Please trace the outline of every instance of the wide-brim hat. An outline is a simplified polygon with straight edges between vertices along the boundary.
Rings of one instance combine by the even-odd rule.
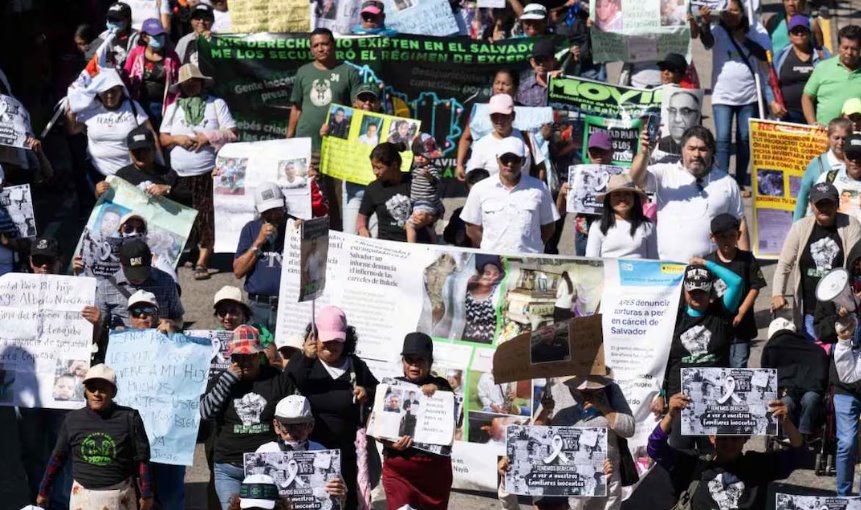
[[[564,382],[565,385],[574,390],[597,390],[602,389],[611,384],[613,384],[613,379],[607,376],[593,375],[578,375],[572,377]]]
[[[615,175],[612,175],[609,180],[607,190],[605,193],[595,195],[595,200],[599,202],[603,201],[605,197],[615,192],[624,191],[633,193],[639,195],[642,201],[647,201],[648,197],[645,192],[635,186],[635,185],[630,179],[627,174],[619,174]]]
[[[188,63],[181,66],[178,73],[178,81],[170,86],[170,93],[177,93],[180,91],[180,87],[183,83],[195,78],[203,80],[205,86],[211,86],[215,83],[213,77],[206,76],[202,73],[197,65],[190,63]]]

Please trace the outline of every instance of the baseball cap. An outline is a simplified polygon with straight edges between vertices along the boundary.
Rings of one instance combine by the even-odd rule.
[[[683,55],[675,53],[668,53],[661,61],[657,62],[658,68],[662,70],[667,69],[677,72],[685,72],[688,66],[687,60]]]
[[[358,87],[356,88],[353,94],[352,99],[354,100],[362,94],[372,94],[375,98],[379,98],[379,87],[370,83],[363,83]]]
[[[123,272],[128,280],[140,281],[145,280],[149,277],[152,258],[151,251],[146,242],[138,238],[133,238],[122,243],[120,250],[120,259]]]
[[[275,418],[284,423],[303,423],[314,422],[314,418],[312,414],[310,405],[306,397],[299,395],[290,395],[280,400],[277,404],[275,410]]]
[[[200,3],[194,7],[190,15],[191,19],[205,19],[214,20],[214,11],[211,6],[206,4]]]
[[[155,147],[155,141],[152,132],[146,126],[138,126],[128,133],[126,141],[129,150],[144,149],[148,148],[153,150]]]
[[[861,134],[857,133],[853,133],[845,138],[844,143],[844,153],[848,159],[856,159],[861,157]]]
[[[304,339],[302,335],[296,334],[290,334],[284,335],[276,336],[275,341],[276,346],[279,350],[283,348],[290,348],[298,350],[302,349],[304,345]]]
[[[787,31],[790,32],[795,28],[800,27],[805,27],[809,32],[810,28],[809,21],[807,17],[802,15],[797,14],[792,16],[787,24]]]
[[[539,3],[529,3],[523,8],[523,12],[521,16],[520,15],[520,20],[541,20],[547,18],[547,8],[543,5]]]
[[[839,194],[836,188],[831,183],[825,182],[817,183],[811,188],[809,196],[809,202],[815,204],[821,201],[829,200],[836,204],[839,202]]]
[[[49,237],[40,237],[34,239],[31,243],[30,256],[41,256],[53,258],[57,258],[59,255],[59,243],[55,238]]]
[[[439,149],[435,140],[429,133],[420,133],[413,141],[411,149],[413,154],[422,156],[431,159],[441,158],[442,154]]]
[[[854,97],[846,100],[843,104],[841,110],[842,115],[847,115],[857,114],[861,113],[861,99]]]
[[[125,214],[121,219],[118,225],[121,227],[127,223],[130,220],[134,218],[140,220],[143,224],[145,229],[147,228],[148,224],[145,218],[138,213],[134,212],[130,212]]]
[[[433,344],[432,340],[427,334],[419,332],[413,332],[407,334],[404,339],[401,355],[404,356],[417,356],[426,359],[431,359],[433,355]]]
[[[360,13],[369,13],[374,15],[378,15],[382,13],[384,9],[384,4],[377,0],[366,0],[361,3],[361,8]]]
[[[224,286],[215,294],[213,302],[213,307],[217,307],[222,301],[233,301],[242,305],[248,310],[248,306],[243,302],[241,290],[238,287],[226,285]]]
[[[717,235],[731,230],[740,228],[740,220],[731,214],[726,213],[722,213],[713,218],[710,223],[710,230],[712,234]]]
[[[711,290],[714,278],[711,271],[700,265],[690,265],[685,268],[684,287],[686,291],[702,290],[708,292]]]
[[[132,14],[131,7],[125,3],[121,2],[116,2],[109,7],[106,14],[106,19],[114,21],[131,20]]]
[[[161,35],[167,33],[159,20],[155,18],[149,18],[142,23],[141,32],[153,36]]]
[[[532,48],[531,57],[537,59],[541,59],[555,56],[555,46],[552,40],[547,38],[535,41]]]
[[[508,94],[501,93],[503,94],[497,94],[491,97],[489,101],[489,111],[490,115],[496,114],[511,115],[514,111],[514,102],[512,97]]]
[[[612,150],[612,140],[608,131],[602,130],[596,130],[590,134],[587,145],[587,149],[595,148],[607,151]]]
[[[265,182],[256,187],[254,195],[256,209],[260,213],[273,209],[285,207],[285,201],[283,193],[277,184],[270,182]]]
[[[240,500],[240,509],[246,509],[261,508],[267,510],[273,510],[279,497],[277,484],[271,476],[263,474],[254,474],[245,477],[240,486],[239,494]]]
[[[345,313],[338,307],[329,305],[322,308],[316,316],[315,323],[318,339],[324,342],[331,341],[346,342],[347,323]]]
[[[525,157],[526,152],[525,144],[521,139],[511,136],[509,136],[499,141],[497,147],[496,156],[500,157],[506,154],[513,154],[522,158]]]
[[[781,317],[776,317],[769,325],[767,339],[771,339],[774,335],[780,331],[787,330],[793,332],[797,332],[797,328],[793,322],[785,318]]]
[[[228,346],[228,356],[235,354],[256,354],[264,351],[260,342],[258,330],[252,326],[248,325],[240,325],[233,331],[233,335]]]
[[[102,363],[100,363],[89,368],[82,382],[85,383],[91,380],[99,379],[107,382],[116,387],[116,375],[113,369]]]
[[[158,305],[156,297],[153,293],[140,289],[133,294],[129,297],[127,309],[131,309],[133,306],[141,304],[148,304],[154,306],[158,309]]]

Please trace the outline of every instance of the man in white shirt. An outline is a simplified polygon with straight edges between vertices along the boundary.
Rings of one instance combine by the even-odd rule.
[[[489,100],[488,109],[493,129],[490,133],[477,140],[472,146],[472,155],[466,166],[467,173],[475,168],[482,168],[488,171],[492,177],[499,172],[497,158],[501,141],[509,137],[513,137],[522,140],[526,145],[525,159],[523,167],[529,175],[533,164],[533,157],[535,166],[544,164],[544,158],[538,147],[538,142],[532,134],[512,128],[515,119],[514,102],[511,96],[507,94],[496,94]]]
[[[549,193],[540,180],[520,172],[524,165],[526,148],[522,140],[512,136],[498,141],[496,158],[499,173],[478,183],[471,189],[461,213],[461,218],[466,224],[466,232],[475,247],[498,253],[543,253],[545,244],[555,231],[555,221],[560,217]]]
[[[714,167],[715,139],[707,128],[695,125],[686,131],[681,139],[682,155],[679,163],[647,166],[647,160],[652,148],[649,142],[647,129],[642,131],[640,151],[635,157],[630,170],[630,178],[639,186],[645,184],[647,173],[654,176],[656,183],[658,253],[661,260],[685,262],[695,256],[702,257],[714,249],[709,237],[711,219],[720,214],[727,213],[739,218],[741,235],[738,248],[749,250],[749,235],[738,185],[728,174]]]
[[[840,195],[839,212],[852,216],[861,221],[861,134],[851,134],[845,138],[843,147],[845,167],[837,170],[831,170],[820,175],[817,182],[831,182],[838,191]]]

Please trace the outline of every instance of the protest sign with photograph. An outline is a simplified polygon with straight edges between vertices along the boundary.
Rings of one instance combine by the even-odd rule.
[[[681,368],[682,392],[691,399],[688,405],[681,412],[682,435],[777,435],[777,421],[772,415],[768,407],[769,402],[777,399],[777,371],[773,369],[692,368]]]
[[[584,497],[605,496],[607,492],[607,480],[602,468],[607,455],[607,429],[595,427],[541,426],[526,426],[512,425],[507,428],[506,441],[506,453],[510,462],[510,467],[505,476],[505,489],[512,494],[539,496],[573,496]]]
[[[212,382],[220,377],[221,373],[229,368],[230,362],[230,358],[227,353],[230,341],[234,332],[225,330],[187,330],[182,333],[189,337],[201,338],[210,340],[212,347],[212,357],[207,381]]]
[[[26,141],[28,135],[31,131],[31,125],[29,113],[19,100],[11,96],[0,94],[0,145],[22,148],[28,148]]]
[[[288,33],[295,32],[309,32],[311,28],[311,15],[307,0],[280,0],[276,2],[269,0],[232,0],[230,4],[230,32],[241,33],[280,32]]]
[[[315,450],[313,451],[296,451],[249,453],[244,453],[244,473],[246,477],[257,474],[268,475],[274,479],[280,495],[290,503],[290,507],[311,510],[341,510],[341,499],[329,495],[324,488],[328,481],[341,478],[340,468],[341,458],[341,450]]]
[[[0,406],[36,407],[40,408],[71,409],[82,407],[85,403],[82,382],[90,365],[93,325],[81,315],[83,307],[95,305],[96,280],[92,278],[18,273],[8,273],[0,277],[0,320],[3,326],[0,336]]]
[[[458,35],[459,28],[451,7],[447,0],[384,0],[386,17],[385,21],[386,27],[395,30],[399,33],[404,34],[439,36]]]
[[[311,138],[294,138],[256,142],[226,144],[218,153],[214,175],[213,196],[215,227],[215,251],[231,253],[236,251],[242,228],[259,215],[255,208],[254,193],[257,186],[267,182],[277,183],[284,196],[288,213],[292,216],[307,219],[312,217],[311,202],[311,187],[308,172],[311,159]]]
[[[708,7],[711,11],[713,13],[717,14],[726,9],[729,0],[690,0],[690,7],[692,13],[698,13],[701,7]]]
[[[4,187],[0,192],[0,230],[8,239],[33,238],[37,235],[32,199],[29,183],[24,185]]]
[[[314,299],[321,295],[325,287],[326,277],[326,266],[329,243],[329,216],[306,220],[301,223],[299,234],[301,238],[300,255],[299,287],[300,291],[299,298],[300,302]]]
[[[593,58],[596,62],[608,62],[612,61],[635,62],[653,61],[658,60],[668,53],[690,55],[690,31],[687,19],[687,2],[683,0],[649,0],[634,2],[619,0],[599,0],[590,3],[590,18],[595,20],[591,31]]]
[[[861,510],[861,498],[857,497],[823,496],[787,494],[781,493],[775,493],[775,510]]]
[[[382,384],[378,385],[373,410],[375,421],[371,434],[375,437],[382,439],[396,440],[406,435],[421,443],[441,445],[451,445],[454,438],[454,397],[452,392],[438,391],[430,396],[424,394],[420,386],[400,381],[397,385]]]
[[[779,256],[792,223],[798,193],[805,170],[811,160],[828,150],[826,131],[814,126],[750,119],[751,173],[754,209],[753,214],[752,247],[757,258],[776,260]],[[853,207],[841,201],[841,212],[859,215],[860,198]],[[822,175],[826,177],[831,168],[822,168]]]
[[[104,363],[116,370],[117,382],[117,403],[131,407],[140,412],[150,444],[152,462],[189,466],[193,464],[194,450],[200,419],[199,402],[207,383],[212,355],[212,344],[209,339],[190,337],[175,333],[168,336],[155,329],[131,329],[111,332]]]
[[[625,169],[617,166],[588,164],[590,165],[572,165],[569,169],[568,182],[570,186],[567,196],[566,209],[569,213],[596,215],[602,214],[603,208],[603,201],[595,197],[606,193],[611,176],[625,173]]]
[[[117,235],[104,235],[98,231],[93,231],[85,227],[81,235],[79,256],[81,256],[84,267],[82,274],[86,276],[107,277],[114,275],[120,268],[119,252],[123,239]]]
[[[701,125],[702,115],[702,108],[704,91],[699,89],[688,89],[668,85],[663,87],[660,137],[651,155],[650,163],[674,163],[680,160],[681,154],[681,140],[684,133],[690,127]]]

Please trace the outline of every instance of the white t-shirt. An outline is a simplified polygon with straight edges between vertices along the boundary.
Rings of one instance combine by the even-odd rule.
[[[498,138],[491,132],[478,140],[472,146],[472,155],[466,166],[466,172],[478,168],[482,168],[488,171],[491,177],[496,175],[499,171],[497,159],[499,148],[499,143],[502,139]],[[528,133],[529,142],[525,142],[522,131],[514,129],[511,136],[519,139],[525,143],[527,152],[526,159],[523,165],[522,169],[528,174],[532,164],[532,160],[530,147],[539,147],[538,142],[532,134]],[[536,164],[542,163],[544,158],[540,151],[536,149]]]
[[[471,189],[461,213],[461,218],[464,222],[484,227],[480,249],[498,253],[544,253],[544,243],[541,238],[541,226],[554,222],[559,218],[559,214],[548,191],[538,179],[523,174],[515,188],[507,189],[497,177],[492,177],[479,182]]]
[[[99,172],[106,176],[115,174],[117,170],[131,163],[126,140],[129,132],[149,119],[141,105],[131,100],[125,100],[118,110],[107,110],[100,101],[94,101],[90,107],[77,114],[77,121],[85,125],[88,138],[88,152],[92,159],[94,165]]]
[[[737,105],[745,105],[757,102],[757,91],[755,81],[751,72],[731,41],[730,36],[721,26],[716,24],[712,28],[712,33],[715,41],[712,51],[713,64],[712,69],[712,104]],[[771,42],[767,33],[760,26],[751,27],[746,37],[767,50],[771,50]],[[767,80],[762,71],[762,62],[750,54],[743,44],[738,44],[748,62],[760,75],[761,84],[766,84]]]
[[[132,16],[132,27],[136,30],[140,30],[143,22],[147,19],[154,18],[161,21],[161,14],[170,14],[170,4],[169,0],[123,0],[131,8]]]
[[[657,237],[654,226],[651,222],[641,224],[632,238],[630,231],[631,223],[617,218],[613,227],[609,228],[606,235],[601,232],[601,220],[593,222],[589,230],[586,252],[586,257],[615,258],[633,258],[658,259],[657,244]]]
[[[709,238],[711,221],[715,216],[725,213],[731,214],[742,220],[744,216],[744,208],[737,183],[726,173],[714,168],[698,182],[692,174],[682,167],[681,163],[648,166],[648,171],[656,178],[657,224],[658,252],[661,260],[668,260],[686,263],[694,256],[703,256],[713,251],[713,245]]]
[[[861,222],[861,180],[856,180],[847,175],[844,165],[843,167],[838,170],[832,183],[837,190],[839,195],[839,206],[838,211],[845,214],[853,216]],[[826,182],[829,172],[825,172],[818,178],[817,183]]]
[[[207,96],[203,120],[199,125],[192,126],[187,123],[183,109],[179,107],[179,103],[175,102],[167,108],[160,129],[162,133],[175,136],[182,135],[194,137],[201,132],[222,129],[235,128],[236,124],[230,113],[225,101],[221,99]],[[178,145],[171,148],[171,165],[178,175],[183,177],[200,175],[212,171],[215,165],[216,153],[215,149],[209,144],[198,151],[190,151]]]

